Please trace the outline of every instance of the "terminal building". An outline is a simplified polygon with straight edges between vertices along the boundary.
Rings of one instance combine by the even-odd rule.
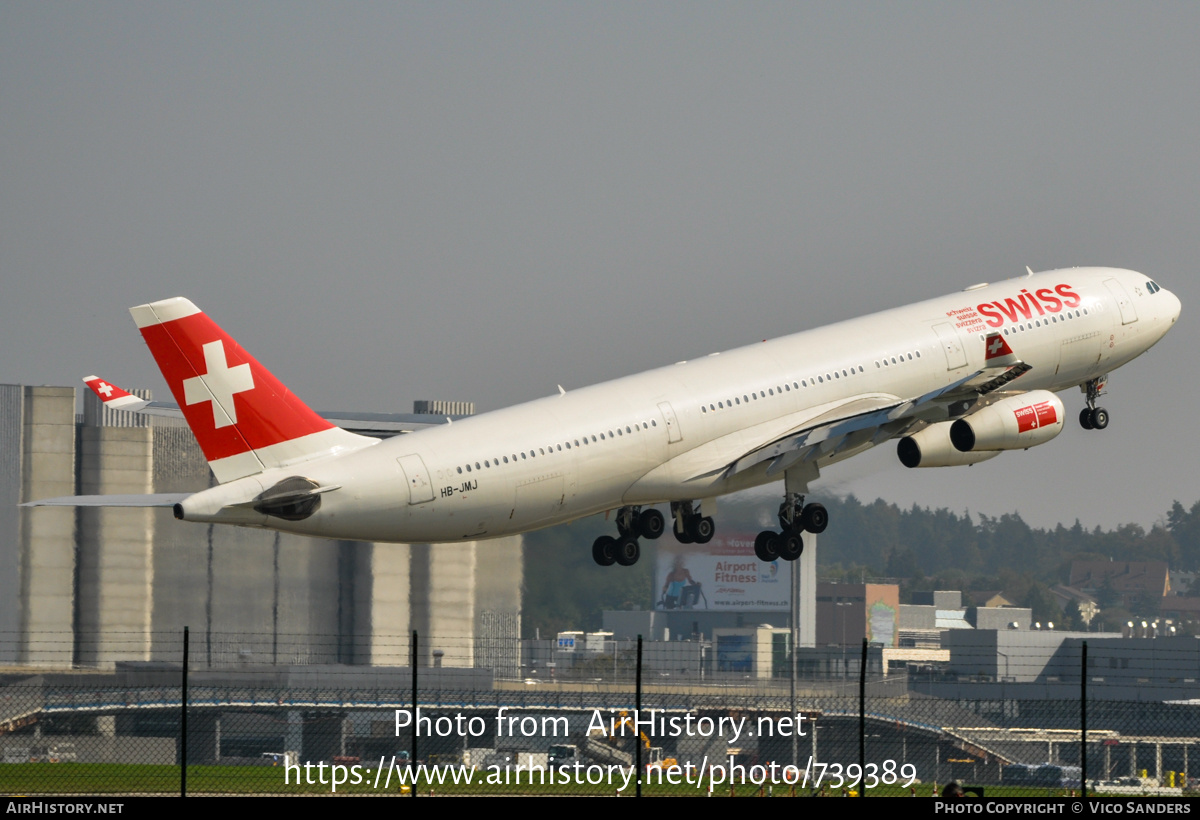
[[[56,496],[192,492],[212,486],[213,479],[195,439],[182,420],[111,411],[85,390],[82,414],[78,414],[76,388],[0,384],[0,665],[112,668],[121,661],[177,661],[182,629],[190,627],[192,664],[215,667],[255,664],[340,664],[408,666],[412,631],[418,632],[421,664],[517,670],[521,615],[522,541],[519,537],[456,545],[452,548],[323,540],[253,529],[176,522],[169,509],[18,507],[23,502]],[[469,403],[428,402],[429,412],[460,414],[474,409]]]

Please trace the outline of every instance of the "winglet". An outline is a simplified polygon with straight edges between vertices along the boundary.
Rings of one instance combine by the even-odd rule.
[[[95,393],[105,406],[113,409],[136,412],[147,406],[149,402],[127,392],[114,384],[95,375],[91,375],[82,379],[88,387]]]
[[[1004,367],[1018,364],[1020,360],[1016,356],[1004,337],[998,332],[993,332],[988,334],[985,340],[985,367]]]

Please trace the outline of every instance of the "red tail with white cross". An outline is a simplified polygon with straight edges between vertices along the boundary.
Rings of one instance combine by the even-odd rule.
[[[221,482],[359,447],[375,441],[343,431],[313,412],[193,303],[183,298],[173,298],[129,309],[215,475]]]

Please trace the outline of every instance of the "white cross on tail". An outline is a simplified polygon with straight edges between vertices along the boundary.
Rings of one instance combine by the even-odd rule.
[[[211,400],[215,427],[220,428],[234,424],[237,420],[233,399],[235,394],[253,389],[254,383],[249,363],[229,368],[222,340],[202,345],[207,373],[183,381],[185,404],[190,405]]]

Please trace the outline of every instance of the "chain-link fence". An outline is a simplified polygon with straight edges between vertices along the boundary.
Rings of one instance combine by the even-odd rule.
[[[474,639],[425,641],[415,633],[371,640],[386,658],[409,658],[407,665],[262,664],[235,646],[260,642],[259,636],[188,637],[186,675],[184,634],[154,636],[157,657],[81,669],[68,663],[0,669],[0,792],[28,794],[548,794],[796,796],[859,794],[932,796],[951,780],[985,790],[988,795],[1181,794],[1190,789],[1189,758],[1200,754],[1200,711],[1192,698],[1200,672],[1200,656],[1192,644],[1133,642],[1089,654],[1086,640],[1063,643],[1052,659],[982,652],[971,675],[927,667],[888,668],[879,647],[839,647],[817,665],[789,652],[767,664],[741,664],[690,641],[659,644],[631,640],[554,650],[544,642],[490,639],[484,652]],[[329,657],[320,637],[290,636],[293,657]]]

